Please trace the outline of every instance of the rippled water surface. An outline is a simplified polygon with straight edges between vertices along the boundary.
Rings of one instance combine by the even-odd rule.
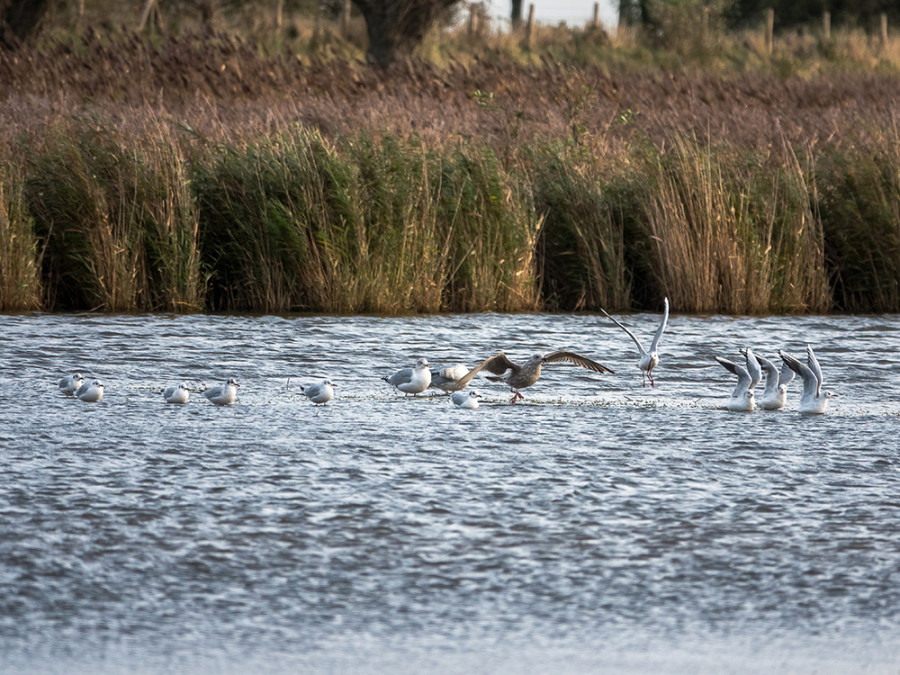
[[[642,389],[634,348],[627,336],[601,316],[491,315],[408,318],[145,316],[0,316],[0,672],[151,672],[556,673],[687,672],[897,673],[900,662],[900,335],[896,316],[775,318],[671,317],[654,388]],[[425,356],[434,365],[473,364],[501,349],[515,359],[563,347],[583,353],[617,370],[604,376],[565,364],[550,364],[523,404],[510,405],[505,386],[475,379],[486,400],[475,412],[455,409],[445,397],[404,399],[378,378]],[[734,382],[713,359],[747,345],[776,360],[778,347],[802,356],[807,340],[815,346],[829,387],[840,394],[823,417],[796,414],[797,383],[786,411],[743,414],[719,410]],[[159,391],[184,379],[193,389],[232,376],[241,383],[237,404],[219,409],[195,393],[187,406],[164,405]],[[78,369],[108,385],[102,402],[89,404],[57,394],[56,379]],[[326,408],[314,408],[300,393],[299,384],[328,376],[338,383],[338,397]],[[648,341],[659,317],[645,313],[625,318]]]

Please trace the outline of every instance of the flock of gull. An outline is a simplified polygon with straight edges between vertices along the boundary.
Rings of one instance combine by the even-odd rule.
[[[488,358],[472,369],[462,364],[432,371],[426,358],[419,358],[413,367],[405,368],[382,378],[399,392],[414,396],[432,389],[444,392],[455,406],[466,409],[476,409],[481,395],[473,390],[463,391],[477,374],[485,370],[488,380],[506,383],[512,393],[511,404],[524,398],[520,390],[533,385],[540,379],[543,364],[567,362],[597,373],[614,373],[611,369],[585,356],[569,351],[555,351],[545,354],[535,354],[523,363],[515,363],[502,352]],[[731,411],[752,412],[757,406],[754,390],[765,372],[766,381],[759,407],[768,411],[785,408],[788,386],[797,375],[802,379],[803,385],[798,411],[805,414],[821,414],[825,412],[829,399],[837,394],[823,390],[823,378],[820,366],[811,346],[807,345],[807,363],[783,351],[778,352],[783,364],[780,370],[768,359],[756,354],[749,347],[739,350],[744,359],[743,365],[722,357],[716,357],[717,362],[738,378],[737,384],[724,408]],[[640,354],[638,365],[642,378],[642,386],[655,386],[653,371],[659,363],[658,345],[668,323],[669,303],[666,297],[662,319],[647,350],[629,329],[605,311],[600,310],[632,339]],[[58,384],[61,393],[88,402],[97,402],[103,397],[104,385],[99,379],[87,383],[79,372],[62,378]],[[220,406],[230,405],[235,401],[239,384],[233,377],[223,384],[204,390],[200,393],[213,404]],[[302,393],[315,405],[325,405],[334,398],[335,383],[326,378],[320,382],[301,386]],[[184,383],[166,388],[162,393],[165,403],[186,404],[190,399],[190,388]]]

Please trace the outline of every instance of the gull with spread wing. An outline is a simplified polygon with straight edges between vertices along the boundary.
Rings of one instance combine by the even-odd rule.
[[[523,364],[514,363],[502,352],[487,359],[466,374],[459,382],[460,389],[466,386],[471,379],[479,372],[483,370],[492,373],[494,377],[488,376],[489,380],[505,382],[513,393],[512,403],[524,398],[519,390],[530,386],[537,382],[541,375],[541,366],[545,363],[568,362],[595,372],[604,373],[613,373],[614,371],[584,356],[568,351],[556,351],[546,354],[534,354]]]
[[[639,339],[626,327],[601,308],[601,312],[627,333],[634,342],[640,353],[639,367],[642,375],[642,387],[645,387],[645,373],[651,384],[652,387],[656,386],[651,372],[659,364],[658,345],[660,340],[666,328],[669,315],[669,303],[667,298],[664,298],[664,313],[661,321],[651,342],[649,350],[645,351]]]
[[[832,392],[822,390],[823,378],[821,368],[811,346],[807,344],[807,363],[805,364],[795,357],[783,351],[779,351],[780,358],[803,380],[803,389],[798,412],[806,414],[823,414],[826,410],[829,399],[838,395]]]

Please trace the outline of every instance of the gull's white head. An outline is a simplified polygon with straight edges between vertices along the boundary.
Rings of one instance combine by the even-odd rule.
[[[418,370],[428,368],[429,364],[426,358],[420,358],[416,360],[415,368]]]

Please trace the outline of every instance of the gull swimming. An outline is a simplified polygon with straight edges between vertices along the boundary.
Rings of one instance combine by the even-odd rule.
[[[104,384],[99,380],[95,380],[90,383],[83,383],[75,393],[76,396],[83,401],[88,402],[97,402],[102,398],[104,391]]]
[[[221,406],[229,405],[234,402],[239,385],[235,378],[229,378],[225,384],[208,389],[202,392],[202,395],[216,405]]]
[[[651,372],[659,364],[658,345],[660,340],[666,328],[669,315],[669,303],[667,297],[664,300],[664,313],[661,321],[651,342],[649,350],[645,351],[641,343],[635,335],[626,327],[601,308],[601,312],[605,315],[628,334],[634,342],[640,353],[639,367],[641,371],[642,379],[642,387],[645,387],[645,374],[651,383],[651,387],[656,386]]]
[[[822,370],[811,346],[807,344],[807,364],[802,363],[795,357],[779,349],[779,354],[783,361],[798,375],[802,378],[803,386],[799,408],[799,412],[805,414],[824,414],[830,397],[838,397],[836,393],[822,390],[823,380]]]
[[[451,400],[456,407],[467,409],[477,409],[479,405],[478,399],[482,397],[475,390],[471,390],[467,393],[461,391],[453,392],[450,396]]]
[[[74,374],[61,378],[58,384],[61,393],[68,396],[74,396],[76,391],[83,385],[84,381],[81,373],[74,373]]]
[[[334,389],[337,385],[326,378],[319,383],[303,386],[301,384],[301,391],[316,405],[321,404],[326,405],[334,396]]]
[[[738,376],[738,382],[725,406],[727,410],[738,412],[752,412],[755,407],[755,399],[753,390],[761,379],[761,369],[751,349],[747,348],[744,353],[746,366],[742,366],[722,357],[716,356],[716,361],[732,373]]]
[[[459,391],[466,386],[459,387],[459,381],[470,371],[467,366],[460,364],[438,370],[431,371],[431,380],[428,388],[439,389],[447,393]]]
[[[759,407],[765,410],[778,410],[783,408],[786,402],[787,385],[794,379],[795,374],[784,361],[780,371],[773,362],[759,355],[754,356],[765,373],[766,381],[762,399],[759,403]]]
[[[569,362],[592,371],[602,373],[613,373],[614,371],[584,356],[568,351],[555,351],[547,354],[534,354],[523,364],[517,364],[513,362],[502,352],[490,357],[469,372],[458,381],[460,389],[466,386],[471,379],[479,372],[483,370],[493,373],[496,377],[487,376],[491,381],[504,381],[513,393],[511,403],[515,403],[517,399],[524,399],[519,390],[533,385],[540,378],[542,363]]]
[[[170,386],[163,391],[163,396],[166,403],[175,404],[186,404],[189,400],[190,393],[186,383],[181,383],[177,386]]]
[[[404,368],[389,376],[385,376],[381,378],[405,394],[411,394],[415,395],[426,390],[431,382],[431,373],[428,362],[425,358],[419,358],[416,362],[414,368]]]

